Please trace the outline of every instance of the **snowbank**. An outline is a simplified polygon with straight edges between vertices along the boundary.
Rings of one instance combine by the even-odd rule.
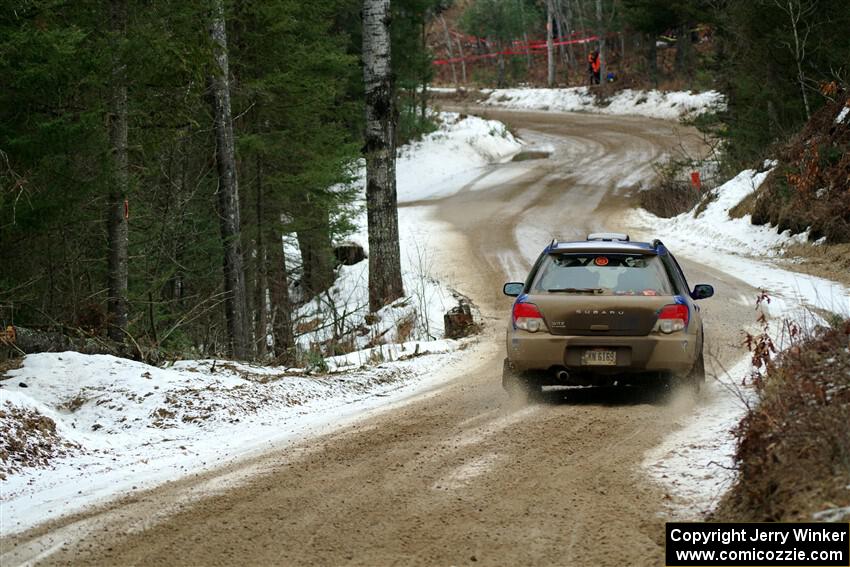
[[[749,214],[739,218],[731,218],[728,212],[745,198],[755,192],[769,175],[771,168],[761,172],[752,169],[742,171],[737,176],[712,191],[716,197],[699,214],[693,210],[669,219],[661,219],[640,208],[635,215],[635,221],[640,225],[653,226],[658,236],[663,239],[676,239],[678,243],[685,242],[692,247],[704,247],[708,242],[714,248],[733,254],[746,254],[763,257],[773,257],[779,255],[789,244],[806,242],[807,234],[792,235],[789,231],[778,233],[775,227],[753,225]]]
[[[672,119],[691,118],[704,113],[720,110],[725,106],[724,97],[718,91],[709,91],[701,93],[685,92],[664,92],[655,90],[645,91],[626,89],[615,93],[602,104],[587,86],[561,89],[535,89],[531,88],[511,89],[496,89],[481,104],[519,110],[537,110],[561,112],[585,112],[618,115],[635,115],[663,119]]]
[[[105,355],[85,355],[73,352],[37,354],[25,357],[22,368],[7,372],[8,379],[0,382],[0,427],[7,431],[33,422],[54,424],[45,428],[51,445],[44,446],[44,435],[27,435],[31,443],[42,443],[42,452],[21,448],[2,459],[5,469],[14,471],[0,482],[0,505],[3,511],[2,531],[4,536],[130,490],[147,488],[164,481],[218,467],[234,459],[251,455],[292,438],[302,437],[313,429],[339,424],[374,407],[385,407],[439,382],[447,373],[434,372],[434,356],[418,356],[428,352],[447,353],[454,348],[420,347],[414,343],[385,348],[383,362],[373,355],[371,368],[352,371],[355,360],[331,360],[331,366],[349,372],[310,377],[299,369],[257,366],[221,361],[181,361],[166,369]],[[450,367],[460,359],[458,353],[442,355],[439,368]],[[36,457],[25,466],[9,467],[17,456]]]
[[[752,225],[750,215],[735,219],[729,217],[729,210],[758,188],[770,171],[746,170],[716,189],[716,199],[708,204],[700,214],[691,211],[670,219],[660,218],[642,209],[636,209],[626,221],[628,225],[636,227],[649,239],[660,238],[678,254],[704,259],[710,253],[714,266],[734,275],[755,287],[767,290],[773,298],[769,308],[772,315],[786,315],[801,307],[821,309],[842,314],[850,314],[850,290],[835,281],[783,269],[770,259],[777,257],[787,245],[797,242],[806,242],[806,234],[792,235],[788,232],[778,233],[774,227]]]
[[[402,203],[445,197],[456,193],[481,174],[481,168],[489,165],[508,161],[522,149],[522,145],[501,122],[472,116],[462,116],[457,113],[443,112],[439,114],[441,124],[439,129],[423,137],[421,141],[410,144],[400,149],[397,164],[397,179],[398,201]]]

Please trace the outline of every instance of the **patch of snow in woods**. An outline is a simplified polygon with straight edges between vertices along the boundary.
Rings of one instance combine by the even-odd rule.
[[[663,119],[671,119],[692,118],[701,114],[721,110],[726,106],[723,95],[715,90],[698,93],[687,91],[666,92],[655,90],[648,91],[627,89],[617,92],[601,102],[589,87],[573,87],[575,88],[551,89],[519,88],[515,89],[497,89],[490,93],[482,104],[490,106],[521,110],[538,110],[558,112],[584,112],[617,115],[632,115]]]
[[[780,349],[784,347],[780,339],[783,320],[793,320],[805,329],[824,322],[816,310],[821,309],[846,315],[850,314],[850,289],[834,281],[782,269],[772,259],[786,244],[805,240],[805,235],[778,234],[774,228],[751,225],[749,215],[738,219],[729,218],[729,209],[758,188],[770,171],[745,170],[731,180],[717,188],[717,199],[709,204],[701,214],[691,211],[670,219],[659,218],[643,210],[636,210],[626,224],[640,228],[632,234],[640,239],[661,238],[677,255],[706,263],[706,257],[718,269],[770,294],[770,303],[762,303],[762,307],[771,319],[769,330]],[[644,466],[668,491],[674,501],[689,518],[700,517],[714,507],[736,477],[732,468],[735,443],[732,431],[745,413],[746,401],[754,401],[753,391],[739,385],[752,369],[748,356],[732,368],[723,370],[713,381],[709,376],[701,403],[695,410],[682,418],[679,430],[670,434],[661,445],[646,454]],[[735,299],[718,297],[721,302]]]

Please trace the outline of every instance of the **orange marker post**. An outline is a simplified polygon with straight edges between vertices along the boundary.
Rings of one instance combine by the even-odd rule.
[[[693,171],[690,176],[692,185],[696,190],[697,192],[701,192],[701,182],[700,175],[699,171]]]

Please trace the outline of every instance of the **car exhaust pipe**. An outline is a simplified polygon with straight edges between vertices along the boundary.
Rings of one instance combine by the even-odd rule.
[[[569,372],[566,370],[560,370],[556,372],[556,377],[561,381],[567,381],[569,378]]]

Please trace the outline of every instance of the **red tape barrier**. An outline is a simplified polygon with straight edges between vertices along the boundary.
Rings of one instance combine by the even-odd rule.
[[[436,59],[432,61],[432,65],[443,65],[466,61],[474,61],[484,59],[497,57],[499,55],[523,55],[529,53],[535,53],[547,49],[547,44],[544,40],[538,47],[537,42],[529,42],[528,46],[521,49],[511,48],[498,52],[445,59]],[[583,44],[599,40],[597,35],[583,38],[553,42],[553,46],[557,46],[571,44]]]

